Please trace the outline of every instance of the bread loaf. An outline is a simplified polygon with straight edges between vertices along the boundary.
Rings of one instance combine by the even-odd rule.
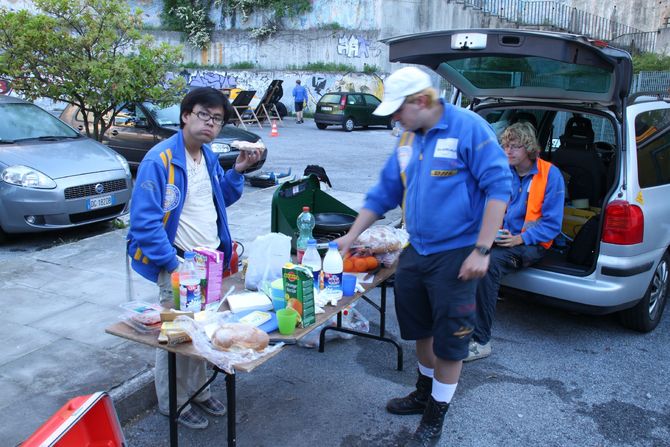
[[[212,344],[214,348],[224,351],[230,351],[246,349],[252,349],[256,351],[262,351],[269,345],[269,336],[263,331],[253,326],[240,323],[226,323],[219,327],[214,333],[212,337]]]

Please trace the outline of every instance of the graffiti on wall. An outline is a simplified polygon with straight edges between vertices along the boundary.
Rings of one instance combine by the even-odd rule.
[[[346,34],[338,37],[337,48],[337,54],[345,56],[349,58],[365,58],[376,57],[380,55],[381,51],[376,44],[370,44],[365,37],[352,34],[348,36]]]
[[[0,79],[0,95],[9,95],[11,91],[11,89],[9,81],[2,79]]]
[[[284,81],[282,85],[283,93],[280,101],[286,106],[289,111],[293,111],[294,103],[292,92],[296,80],[300,79],[302,85],[306,87],[308,94],[308,100],[307,109],[313,111],[317,102],[325,93],[334,91],[361,92],[371,93],[381,99],[383,92],[382,78],[374,74],[356,73],[339,74],[335,73],[318,73],[308,74],[303,72],[287,71],[250,71],[242,70],[236,71],[184,70],[178,73],[169,73],[169,78],[176,76],[182,76],[190,87],[201,87],[206,86],[218,89],[232,89],[237,88],[247,91],[256,91],[252,105],[260,101],[273,80],[280,79]]]

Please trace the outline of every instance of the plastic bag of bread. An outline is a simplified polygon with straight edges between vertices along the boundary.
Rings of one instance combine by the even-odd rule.
[[[268,346],[269,342],[269,337],[267,333],[254,326],[242,323],[225,323],[218,328],[214,333],[211,340],[213,347],[219,350],[226,351],[237,351],[245,349],[251,349],[260,352]]]
[[[400,251],[406,244],[409,238],[408,233],[404,230],[390,226],[376,225],[365,230],[357,239],[354,244],[364,246],[374,254],[379,254]]]
[[[187,332],[197,353],[218,367],[230,374],[234,373],[234,365],[251,362],[271,353],[283,346],[283,342],[269,347],[269,337],[265,332],[255,327],[237,322],[235,316],[229,311],[223,312],[208,312],[207,318],[197,321],[193,319],[181,316],[175,319],[183,330]]]

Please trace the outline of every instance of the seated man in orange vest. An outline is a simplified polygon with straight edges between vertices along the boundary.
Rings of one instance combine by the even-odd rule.
[[[540,260],[551,245],[553,240],[561,231],[564,201],[564,181],[560,170],[548,162],[538,158],[539,150],[535,130],[529,122],[518,122],[508,127],[501,135],[501,144],[508,158],[513,177],[512,182],[512,195],[503,222],[503,228],[499,231],[491,255],[487,275],[479,281],[476,293],[477,317],[476,326],[469,348],[469,356],[463,361],[470,361],[489,356],[491,352],[491,328],[501,279],[506,274],[531,265]]]

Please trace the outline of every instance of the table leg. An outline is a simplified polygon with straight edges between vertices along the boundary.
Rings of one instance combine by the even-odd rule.
[[[232,447],[236,446],[236,381],[235,374],[230,374],[226,373],[226,387],[228,410],[227,419],[228,447]]]
[[[168,351],[168,356],[169,400],[169,418],[170,440],[170,447],[178,447],[178,441],[177,402],[176,379],[176,354]]]
[[[364,295],[360,296],[380,312],[380,331],[379,335],[375,335],[354,330],[349,329],[342,327],[341,312],[337,313],[337,323],[336,327],[330,326],[325,327],[320,331],[318,352],[323,353],[325,349],[326,340],[325,338],[327,331],[335,331],[363,337],[377,340],[392,344],[396,347],[397,353],[397,370],[402,372],[403,366],[403,354],[402,347],[394,340],[385,336],[386,302],[386,280],[381,285],[381,301],[379,306]]]

